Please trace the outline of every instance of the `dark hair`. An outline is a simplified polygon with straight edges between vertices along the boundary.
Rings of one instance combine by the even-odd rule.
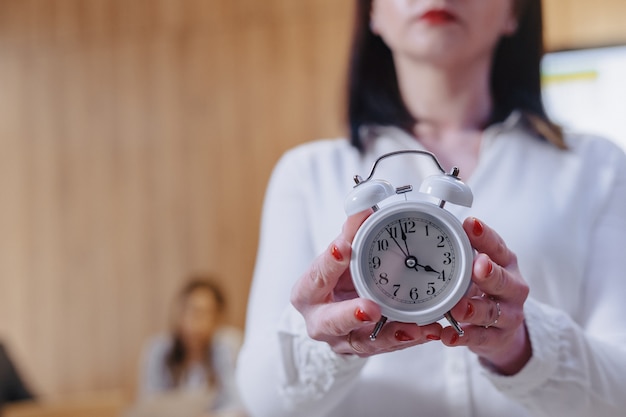
[[[171,348],[167,354],[165,360],[167,368],[169,371],[175,387],[179,385],[183,374],[187,353],[180,331],[175,323],[172,330],[173,342]],[[217,305],[218,313],[224,312],[226,305],[224,294],[219,286],[211,279],[207,277],[198,275],[199,276],[193,276],[181,290],[176,301],[179,306],[185,303],[190,295],[198,290],[206,290],[214,295]],[[215,384],[219,382],[216,378],[211,359],[211,345],[207,346],[207,355],[204,365],[209,385]]]
[[[489,124],[503,121],[514,110],[519,109],[526,115],[529,125],[543,137],[559,147],[564,147],[560,128],[549,121],[544,109],[541,94],[540,64],[543,53],[543,40],[541,0],[516,0],[515,8],[518,19],[518,29],[513,35],[502,38],[495,49],[490,80],[494,106]],[[405,105],[400,93],[391,51],[381,38],[370,31],[370,15],[373,0],[356,0],[355,24],[348,76],[348,115],[351,143],[359,149],[363,149],[361,127],[369,125],[392,125],[411,132],[416,121]]]

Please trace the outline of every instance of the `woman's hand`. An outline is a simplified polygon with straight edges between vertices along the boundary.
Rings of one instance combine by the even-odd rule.
[[[355,354],[362,357],[393,351],[435,340],[440,340],[442,328],[438,323],[422,326],[408,323],[388,322],[373,342],[369,338],[375,324],[381,317],[380,307],[373,301],[358,297],[352,282],[349,269],[352,241],[360,225],[372,212],[368,211],[349,217],[339,237],[333,241],[326,251],[315,259],[307,272],[298,280],[292,291],[291,302],[305,319],[309,336],[316,340],[327,342],[336,353]]]
[[[482,361],[502,374],[509,375],[517,373],[528,361],[532,354],[530,342],[524,322],[524,303],[528,296],[529,288],[519,271],[515,254],[508,249],[503,240],[497,233],[475,218],[467,218],[463,225],[472,245],[478,252],[473,264],[472,284],[468,293],[451,311],[453,317],[461,323],[466,335],[459,337],[453,328],[446,326],[441,335],[443,343],[449,346],[466,346],[480,357]]]

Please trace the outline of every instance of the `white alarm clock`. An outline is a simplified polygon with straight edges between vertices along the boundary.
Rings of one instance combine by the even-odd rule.
[[[375,301],[381,307],[382,315],[370,337],[373,341],[387,320],[416,323],[422,325],[433,323],[445,317],[462,337],[463,330],[449,312],[467,292],[471,279],[474,251],[459,220],[443,207],[446,202],[468,207],[472,205],[473,198],[470,188],[458,178],[459,170],[455,167],[451,173],[446,173],[433,153],[417,150],[408,150],[384,154],[376,160],[368,177],[364,181],[358,174],[354,178],[356,185],[345,200],[345,211],[350,216],[371,207],[375,212],[366,219],[357,232],[353,242],[350,269],[358,296]],[[413,192],[413,186],[409,184],[396,187],[383,179],[372,179],[377,165],[384,159],[403,154],[429,155],[442,173],[425,178],[416,194],[418,198],[391,202],[381,207],[377,204],[394,195]]]

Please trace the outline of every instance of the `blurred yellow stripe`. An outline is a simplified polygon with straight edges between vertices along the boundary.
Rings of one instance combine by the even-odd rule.
[[[542,83],[548,84],[577,81],[592,81],[598,79],[598,72],[593,70],[588,71],[583,71],[567,73],[547,74],[542,74]]]

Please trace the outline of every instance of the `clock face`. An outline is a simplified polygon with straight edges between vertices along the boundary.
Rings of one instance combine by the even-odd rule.
[[[469,285],[473,252],[459,222],[448,212],[432,204],[417,205],[408,203],[400,203],[400,207],[384,213],[374,213],[362,227],[363,232],[355,238],[354,249],[357,253],[352,270],[356,288],[360,295],[374,300],[382,307],[384,316],[401,321],[412,321],[422,324],[438,320],[463,296]]]

